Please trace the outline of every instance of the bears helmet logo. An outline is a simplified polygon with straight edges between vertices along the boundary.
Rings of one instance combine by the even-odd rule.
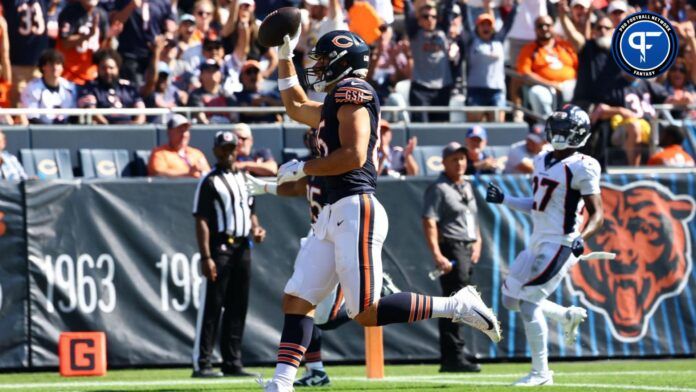
[[[603,251],[617,253],[615,260],[592,260],[582,261],[575,265],[565,280],[571,293],[579,295],[582,302],[591,309],[604,315],[610,326],[614,337],[623,342],[637,342],[645,336],[650,319],[664,299],[680,294],[686,286],[692,267],[690,235],[687,223],[693,219],[696,203],[692,197],[681,195],[677,196],[659,183],[651,181],[639,181],[623,187],[602,183],[602,194],[605,221],[601,230],[586,243],[591,251]]]

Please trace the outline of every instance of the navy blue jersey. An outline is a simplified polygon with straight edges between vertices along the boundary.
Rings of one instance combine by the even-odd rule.
[[[79,108],[134,108],[140,106],[144,107],[144,103],[139,95],[138,90],[126,80],[121,79],[114,85],[105,84],[96,79],[83,86],[78,92],[78,99],[77,103]],[[110,124],[119,123],[127,123],[131,121],[131,116],[127,115],[107,115],[106,117]]]
[[[127,57],[134,58],[149,58],[152,51],[149,45],[154,41],[155,36],[166,33],[166,20],[174,20],[170,2],[166,0],[143,0],[141,7],[135,9],[124,24],[122,33],[119,36],[119,52]],[[130,4],[133,0],[116,0],[114,4],[115,10],[120,11]]]
[[[328,204],[324,178],[325,177],[309,176],[307,183],[307,189],[306,196],[309,203],[310,209],[311,222],[315,223],[322,208],[324,206]]]
[[[12,65],[31,66],[36,66],[39,58],[43,51],[48,48],[49,40],[48,40],[46,23],[48,19],[47,12],[48,4],[48,0],[2,0],[3,11],[8,27],[8,31],[10,46],[10,59]]]
[[[339,135],[339,123],[337,117],[338,110],[342,105],[349,104],[363,106],[368,110],[370,117],[370,136],[366,162],[362,167],[340,175],[326,177],[327,201],[333,203],[342,198],[351,195],[375,192],[377,175],[376,171],[377,151],[379,144],[379,121],[380,107],[376,93],[370,84],[361,79],[353,78],[348,78],[339,82],[335,88],[325,98],[321,116],[321,122],[318,130],[319,144],[322,156],[326,156],[341,147]]]

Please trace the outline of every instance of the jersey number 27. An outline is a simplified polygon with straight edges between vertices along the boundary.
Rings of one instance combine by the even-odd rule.
[[[532,209],[542,212],[544,211],[551,198],[553,192],[559,184],[558,182],[544,177],[542,177],[540,181],[538,176],[534,176],[532,181],[533,191],[533,197],[534,201],[533,204]],[[545,188],[545,189],[539,203],[537,203],[537,192],[541,186]]]

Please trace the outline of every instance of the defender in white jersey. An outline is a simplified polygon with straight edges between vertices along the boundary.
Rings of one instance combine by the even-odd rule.
[[[599,163],[593,158],[575,151],[585,144],[590,135],[589,117],[581,108],[567,104],[561,111],[556,112],[549,117],[546,124],[547,139],[553,145],[555,151],[541,153],[535,157],[532,181],[533,196],[524,198],[507,196],[495,185],[489,184],[486,200],[491,203],[501,203],[532,215],[533,231],[529,246],[516,257],[503,284],[503,304],[507,309],[521,313],[532,357],[532,371],[513,385],[522,386],[551,385],[553,381],[552,373],[548,368],[547,348],[548,332],[546,317],[563,324],[565,343],[569,345],[575,341],[579,324],[587,317],[586,309],[573,306],[567,308],[546,299],[558,286],[570,267],[575,264],[584,251],[584,241],[598,230],[604,222],[599,182],[601,169]],[[587,208],[589,215],[588,224],[582,229],[582,208]]]

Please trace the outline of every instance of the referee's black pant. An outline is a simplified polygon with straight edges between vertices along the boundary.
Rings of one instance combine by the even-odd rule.
[[[458,241],[445,238],[439,243],[442,254],[450,260],[457,260],[450,273],[445,274],[440,277],[440,282],[443,296],[449,296],[464,287],[469,285],[472,272],[472,263],[471,259],[473,248],[473,242]],[[446,318],[439,318],[439,325],[440,344],[441,358],[441,366],[444,368],[455,367],[467,362],[464,353],[465,342],[464,341],[462,324],[457,324]]]
[[[223,373],[232,372],[242,368],[241,353],[241,347],[248,304],[250,281],[251,253],[248,239],[244,238],[235,241],[235,245],[225,245],[225,250],[215,246],[213,256],[217,269],[217,278],[215,282],[204,279],[204,288],[196,324],[196,333],[193,353],[195,370],[212,366],[212,358],[219,325],[221,330],[220,341],[220,350],[223,361],[222,368]],[[222,322],[219,321],[222,312]]]

